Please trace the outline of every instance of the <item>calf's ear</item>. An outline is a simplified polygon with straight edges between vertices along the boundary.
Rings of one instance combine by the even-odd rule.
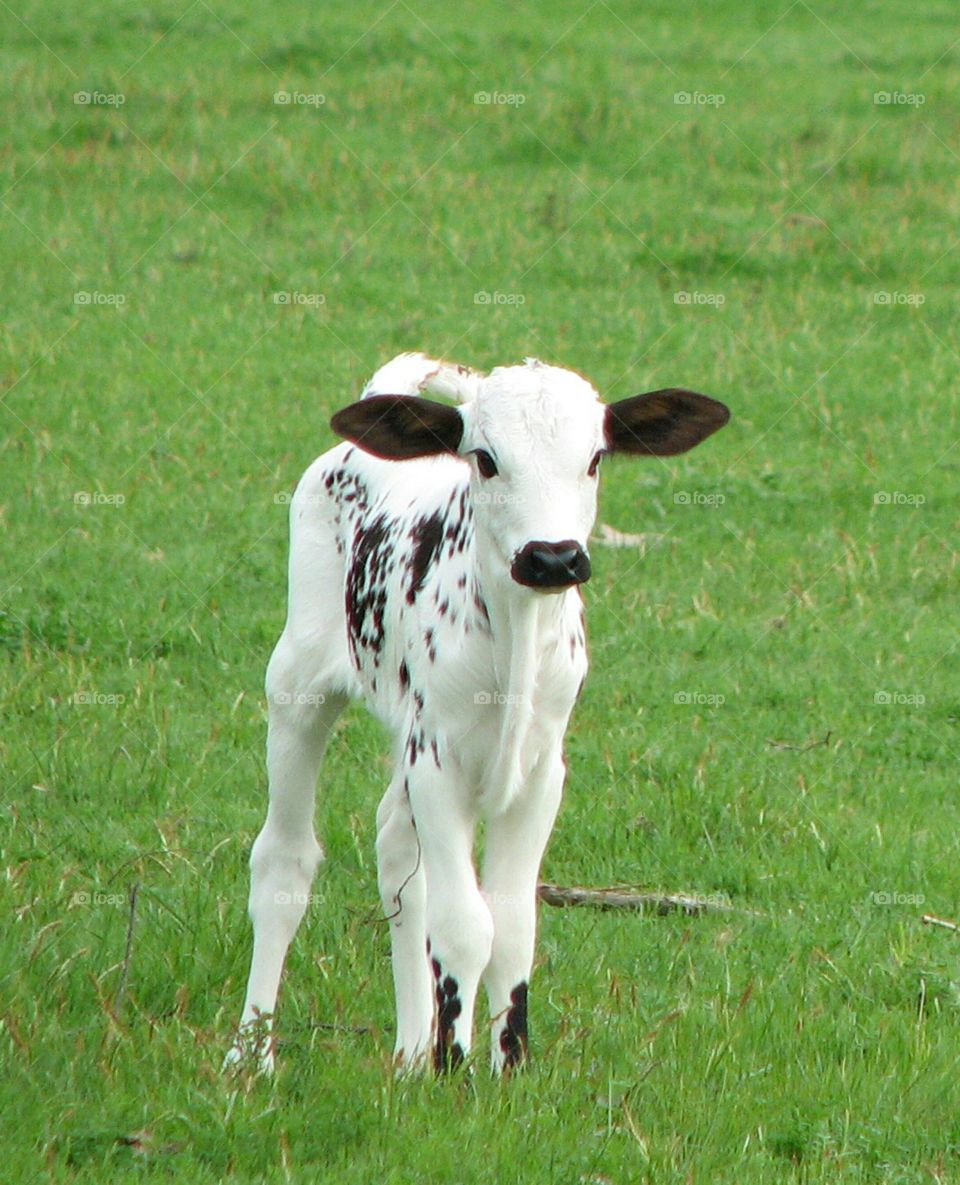
[[[385,459],[400,460],[457,452],[463,433],[463,419],[455,407],[416,396],[378,395],[368,397],[340,410],[332,417],[331,426],[336,433],[374,455]]]
[[[699,393],[683,389],[670,388],[642,394],[607,405],[605,413],[605,434],[608,448],[610,452],[638,455],[670,456],[688,451],[727,423],[730,417],[729,409],[722,403]]]

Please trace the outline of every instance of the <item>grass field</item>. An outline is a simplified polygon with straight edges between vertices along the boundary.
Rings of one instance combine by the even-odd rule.
[[[3,291],[0,511],[3,768],[0,1140],[2,1181],[707,1183],[960,1182],[958,935],[920,924],[921,915],[960,916],[960,653],[957,636],[960,56],[954,4],[796,2],[478,4],[229,5],[216,0],[42,4],[0,5],[0,59],[9,125],[0,166]],[[687,458],[605,467],[601,519],[619,530],[665,536],[645,554],[596,546],[587,598],[593,668],[568,737],[568,794],[542,871],[553,882],[685,890],[728,900],[738,912],[689,918],[544,908],[531,1009],[536,1065],[509,1083],[473,1080],[394,1082],[389,1069],[393,1022],[387,934],[377,914],[372,815],[388,774],[383,735],[361,710],[348,712],[323,772],[317,822],[329,856],[291,956],[279,1014],[280,1068],[274,1082],[220,1077],[248,966],[246,857],[264,811],[262,670],[285,615],[286,497],[301,472],[333,439],[326,422],[385,358],[415,348],[485,368],[531,354],[585,371],[608,399],[666,385],[692,385],[729,403],[734,423]]]

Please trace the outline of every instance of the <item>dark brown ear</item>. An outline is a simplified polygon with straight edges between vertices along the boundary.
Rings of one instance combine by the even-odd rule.
[[[378,395],[368,397],[339,411],[332,417],[331,426],[336,433],[380,458],[400,460],[457,452],[463,433],[463,419],[455,407],[416,396]]]
[[[605,414],[605,433],[609,450],[614,453],[641,455],[670,456],[688,451],[727,423],[730,417],[729,409],[723,404],[706,396],[689,390],[670,388],[639,395],[608,405]]]

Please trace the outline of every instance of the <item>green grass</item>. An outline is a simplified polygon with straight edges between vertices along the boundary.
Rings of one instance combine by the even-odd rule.
[[[957,936],[920,925],[921,913],[960,916],[960,656],[956,627],[958,424],[958,76],[954,5],[798,3],[457,5],[224,5],[216,0],[39,5],[0,9],[0,77],[11,125],[0,162],[3,285],[0,438],[3,862],[0,962],[3,1181],[656,1182],[960,1182],[960,1008]],[[274,1083],[220,1077],[248,966],[246,852],[264,814],[262,670],[284,615],[285,496],[309,461],[333,441],[326,421],[393,352],[418,348],[483,367],[533,354],[585,371],[608,399],[671,383],[697,387],[731,404],[733,425],[688,458],[605,468],[601,518],[619,529],[667,535],[646,555],[597,547],[587,596],[593,668],[568,738],[569,789],[543,872],[558,883],[628,883],[727,896],[742,912],[689,919],[544,909],[532,1005],[536,1066],[513,1082],[393,1082],[388,938],[377,917],[372,814],[388,773],[382,734],[359,709],[346,716],[322,776],[318,823],[329,857],[289,961],[278,1025],[285,1045]],[[139,885],[131,959],[120,1004],[129,892]],[[124,96],[122,105],[73,102],[77,91]],[[876,91],[923,96],[924,102],[875,103]],[[475,103],[478,91],[523,96],[523,102]],[[511,294],[513,303],[477,303],[477,293]],[[325,101],[274,103],[279,90]],[[677,92],[723,98],[677,104]]]

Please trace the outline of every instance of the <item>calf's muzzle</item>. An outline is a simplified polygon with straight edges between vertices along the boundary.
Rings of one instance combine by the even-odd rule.
[[[511,568],[511,577],[522,585],[543,590],[559,591],[586,582],[591,576],[591,565],[588,555],[576,541],[566,540],[559,542],[530,541],[516,553]]]

